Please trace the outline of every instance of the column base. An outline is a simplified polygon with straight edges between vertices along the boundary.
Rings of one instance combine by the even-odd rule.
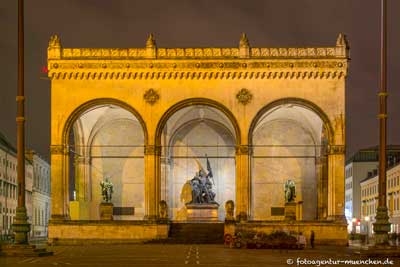
[[[247,213],[245,212],[240,212],[236,217],[236,221],[243,222],[248,220],[249,219]]]
[[[16,211],[16,215],[14,219],[14,223],[12,225],[12,229],[15,233],[15,243],[18,244],[28,244],[28,234],[30,230],[30,225],[28,222],[27,211],[25,207],[17,207]]]
[[[388,244],[389,243],[388,238],[388,232],[390,232],[390,225],[389,221],[388,210],[386,206],[379,206],[377,209],[377,213],[375,218],[376,220],[374,224],[373,222],[373,229],[375,233],[375,244],[378,246],[384,246]]]
[[[158,219],[158,216],[154,215],[145,215],[143,219],[151,222],[155,222],[158,221],[159,217]]]

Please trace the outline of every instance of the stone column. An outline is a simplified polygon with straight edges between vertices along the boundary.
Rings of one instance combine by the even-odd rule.
[[[75,180],[76,196],[76,200],[79,201],[87,201],[88,199],[88,180],[87,182],[88,177],[87,173],[89,164],[89,159],[84,157],[75,157]]]
[[[345,181],[344,174],[345,154],[345,149],[343,145],[331,145],[328,150],[328,219],[346,222],[344,211],[345,191],[344,185]]]
[[[161,164],[160,159],[160,147],[153,145],[146,145],[145,148],[145,220],[153,220],[157,219],[158,215],[158,204],[160,200],[160,168]]]
[[[250,150],[248,145],[241,145],[236,147],[236,161],[235,159],[236,167],[236,218],[239,220],[248,220],[250,216],[251,198],[251,192],[250,163]]]
[[[317,191],[318,204],[317,219],[320,220],[326,219],[327,215],[328,199],[328,184],[327,161],[327,157],[328,156],[325,155],[318,157],[316,159],[316,167],[318,180]]]
[[[51,148],[51,198],[52,202],[51,207],[51,220],[63,220],[68,219],[68,189],[67,185],[66,172],[65,168],[68,162],[67,159],[68,155],[67,150],[64,145],[52,145]]]

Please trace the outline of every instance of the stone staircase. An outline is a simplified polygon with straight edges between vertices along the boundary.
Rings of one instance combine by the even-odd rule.
[[[170,224],[169,237],[166,241],[166,243],[185,244],[223,244],[224,230],[224,223],[220,222],[209,222],[205,223],[193,222],[174,222]]]

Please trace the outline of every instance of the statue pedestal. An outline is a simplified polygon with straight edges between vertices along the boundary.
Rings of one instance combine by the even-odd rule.
[[[190,221],[218,221],[218,212],[219,204],[215,203],[206,203],[204,204],[186,204],[187,214],[187,220]]]
[[[285,214],[285,220],[296,220],[296,205],[298,205],[294,202],[287,202],[289,203],[285,203],[284,216]]]
[[[113,204],[111,203],[101,203],[99,207],[100,215],[100,220],[113,220]]]

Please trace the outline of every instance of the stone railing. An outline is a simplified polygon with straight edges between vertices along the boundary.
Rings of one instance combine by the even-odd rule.
[[[149,48],[60,48],[53,48],[49,47],[49,59],[143,59],[147,58],[164,59],[182,59],[211,58],[216,59],[231,58],[239,58],[239,48],[154,48],[154,56],[149,56]],[[341,58],[345,56],[345,50],[341,47],[311,47],[307,48],[249,48],[249,56],[246,58]]]

